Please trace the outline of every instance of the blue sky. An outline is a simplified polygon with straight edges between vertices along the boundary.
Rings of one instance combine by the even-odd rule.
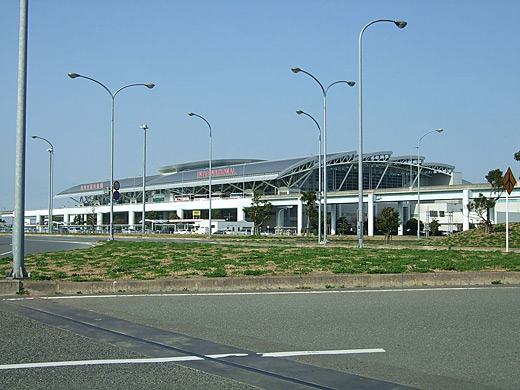
[[[317,83],[303,74],[292,74],[290,67],[299,67],[315,75],[325,86],[337,80],[358,80],[358,35],[364,25],[377,18],[407,20],[408,26],[401,30],[388,23],[375,24],[365,31],[363,42],[364,152],[393,151],[395,156],[416,153],[417,140],[426,132],[443,126],[445,132],[431,134],[421,142],[421,153],[428,161],[452,164],[469,181],[482,183],[489,169],[512,167],[518,178],[518,163],[513,161],[513,152],[520,150],[520,79],[519,74],[520,2],[513,0],[360,1],[342,0],[89,0],[30,0],[29,17],[26,194],[26,208],[46,208],[48,196],[48,155],[45,142],[29,138],[34,134],[47,138],[55,145],[55,193],[74,185],[109,179],[110,169],[110,97],[101,87],[87,80],[66,77],[72,71],[97,79],[114,91],[129,83],[156,83],[154,90],[138,87],[123,90],[116,98],[115,167],[116,179],[142,175],[142,124],[148,124],[148,174],[155,174],[159,166],[208,159],[208,129],[200,119],[187,117],[190,110],[204,116],[213,126],[213,158],[250,158],[273,159],[317,154],[317,130],[309,118],[294,114],[299,108],[322,120],[322,96]],[[13,209],[14,196],[19,0],[3,0],[0,6],[0,85],[1,151],[0,156],[0,209]],[[357,150],[358,137],[358,89],[337,84],[328,94],[328,152]]]

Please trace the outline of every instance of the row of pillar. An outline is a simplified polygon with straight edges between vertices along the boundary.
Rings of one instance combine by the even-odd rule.
[[[370,193],[366,195],[367,199],[367,229],[368,236],[374,236],[375,206],[375,195]],[[342,204],[337,205],[329,203],[331,216],[331,234],[336,234],[337,228],[336,224],[338,212],[342,216]],[[304,206],[302,202],[298,199],[297,204],[297,219],[296,234],[301,235],[303,226]],[[286,217],[286,211],[294,206],[279,206],[276,215],[276,226],[281,227],[285,227]],[[404,235],[404,222],[411,216],[405,214],[404,202],[398,202],[398,210],[400,217],[400,226],[398,230],[399,235]],[[470,190],[463,190],[462,203],[463,210],[467,210],[467,206],[470,201]],[[136,225],[136,214],[141,212],[131,211],[128,211],[128,225]],[[245,220],[244,207],[241,206],[237,208],[237,221]],[[469,230],[470,223],[469,218],[466,212],[463,219],[463,230]],[[97,211],[96,216],[96,225],[103,225],[103,213]],[[65,213],[62,221],[66,224],[71,224],[71,214]],[[179,208],[175,211],[180,219],[184,219],[184,210]],[[45,215],[37,215],[37,223],[43,226]]]

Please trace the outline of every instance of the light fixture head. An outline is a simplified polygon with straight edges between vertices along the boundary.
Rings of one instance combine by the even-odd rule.
[[[442,128],[435,130],[439,133],[443,132],[445,130]]]
[[[295,112],[299,115],[303,114],[304,112],[302,110],[298,110]]]
[[[80,75],[76,73],[68,73],[68,76],[73,79],[79,77]]]
[[[297,67],[293,67],[292,69],[291,67],[291,71],[294,73],[298,73],[302,70],[301,69]]]
[[[32,138],[34,139],[39,138],[35,135],[32,135],[31,139]]]
[[[150,89],[154,88],[155,86],[155,84],[151,83],[149,84],[145,84],[146,87]]]
[[[406,27],[407,23],[406,21],[394,21],[394,23],[397,27],[401,29],[405,27]]]
[[[351,87],[353,87],[356,83],[353,81],[347,81],[347,84]]]
[[[149,127],[145,124],[143,125],[142,126],[141,124],[140,129],[147,130],[148,128]]]
[[[196,114],[192,112],[189,112],[188,114],[189,116],[193,116]]]

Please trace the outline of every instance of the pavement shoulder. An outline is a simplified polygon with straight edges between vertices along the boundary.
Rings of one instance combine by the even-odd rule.
[[[350,289],[361,288],[394,288],[427,287],[471,286],[494,285],[520,285],[520,272],[500,271],[484,271],[480,272],[447,272],[425,273],[377,274],[322,274],[230,277],[216,278],[197,278],[142,280],[119,280],[95,282],[36,281],[29,279],[0,281],[0,295],[5,296],[21,295],[40,296],[94,294],[142,293],[161,293],[190,291],[195,292],[230,291],[281,290],[292,290],[346,288]]]

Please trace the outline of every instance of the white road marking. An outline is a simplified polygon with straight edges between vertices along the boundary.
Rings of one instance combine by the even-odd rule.
[[[91,242],[69,241],[70,240],[49,240],[35,239],[31,239],[28,241],[35,242],[55,243],[68,244],[75,244],[91,246],[95,246],[96,245]]]
[[[237,353],[230,353],[226,354],[220,354],[206,355],[204,356],[213,359],[217,359],[231,357],[247,357],[248,355],[249,354]]]
[[[225,296],[238,296],[261,295],[291,295],[314,294],[350,294],[373,293],[396,292],[420,292],[443,291],[487,290],[492,289],[516,289],[520,288],[519,286],[485,286],[483,287],[449,287],[415,288],[376,289],[358,290],[332,290],[300,291],[269,291],[247,292],[230,292],[196,293],[168,293],[156,294],[152,293],[146,294],[133,294],[89,295],[59,296],[42,296],[41,299],[57,300],[62,299],[97,299],[114,298],[118,299],[127,298],[152,297],[156,298],[169,297],[181,297],[214,296],[218,297]],[[22,297],[20,298],[4,298],[3,300],[11,301],[24,300],[30,300],[34,298]],[[115,285],[119,281],[113,281]]]
[[[157,358],[133,359],[92,360],[74,361],[44,362],[0,365],[0,370],[20,369],[29,368],[43,368],[54,367],[77,366],[98,365],[121,364],[131,364],[154,363],[175,362],[179,362],[199,360],[204,360],[203,358],[195,356],[185,356],[181,357]]]
[[[387,352],[381,348],[376,348],[374,349],[363,349],[341,350],[336,350],[314,351],[297,351],[279,352],[275,352],[259,354],[263,357],[282,357],[301,356],[324,355],[338,355],[355,354],[378,353],[382,353]]]
[[[122,364],[140,364],[163,363],[177,362],[198,361],[205,359],[199,356],[181,356],[179,357],[153,358],[129,359],[114,359],[92,360],[67,361],[8,364],[0,365],[0,370],[8,370],[21,369],[59,367],[99,365]],[[238,357],[259,356],[263,358],[275,358],[301,356],[320,355],[342,355],[353,354],[380,353],[387,352],[381,348],[373,349],[332,350],[316,351],[297,351],[277,352],[250,354],[236,353],[205,355],[206,358],[214,359],[218,359],[230,357]]]

